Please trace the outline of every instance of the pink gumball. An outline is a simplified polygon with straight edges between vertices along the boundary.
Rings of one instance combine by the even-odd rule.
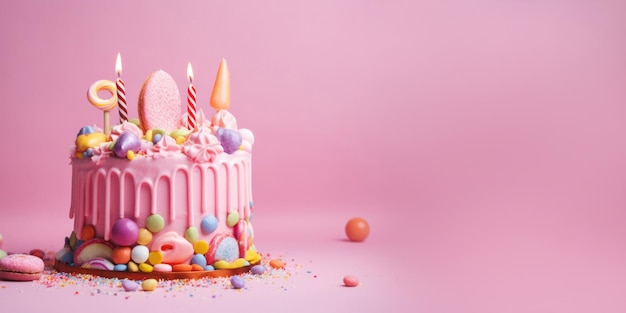
[[[137,224],[131,219],[124,218],[115,222],[112,228],[111,235],[111,240],[116,244],[120,246],[129,246],[133,245],[137,241],[139,233],[139,228]]]

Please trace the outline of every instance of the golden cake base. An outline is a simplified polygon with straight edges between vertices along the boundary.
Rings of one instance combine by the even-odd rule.
[[[181,279],[198,279],[207,277],[211,278],[228,277],[248,272],[254,264],[234,269],[222,269],[210,271],[171,272],[153,272],[147,273],[143,272],[113,271],[76,267],[58,262],[54,264],[54,269],[58,271],[73,274],[85,274],[109,278],[127,279],[138,280],[151,279],[149,278],[166,280]]]

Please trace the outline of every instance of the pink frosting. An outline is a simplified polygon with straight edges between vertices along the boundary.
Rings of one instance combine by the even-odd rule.
[[[236,119],[233,114],[232,114],[226,110],[218,110],[212,119],[212,124],[214,129],[218,127],[225,128],[226,128],[237,130],[238,129]]]
[[[180,154],[182,147],[176,143],[175,139],[169,136],[163,136],[161,140],[158,143],[147,149],[147,155],[155,159],[163,157],[170,157],[175,156]]]
[[[206,126],[210,126],[211,121],[207,120],[202,110],[199,109],[196,113],[196,121],[197,119],[196,127],[201,128],[199,127]],[[186,113],[182,115],[180,123],[182,128],[188,128],[188,122],[187,113]]]
[[[211,162],[216,158],[218,154],[223,153],[224,150],[219,141],[206,127],[200,127],[198,131],[189,135],[188,139],[184,144],[182,148],[183,153],[196,163],[203,163]]]
[[[117,140],[118,137],[125,131],[129,131],[136,135],[138,138],[142,138],[144,134],[142,130],[136,125],[132,123],[128,122],[124,122],[121,124],[117,125],[112,128],[111,133],[111,137],[113,141]]]

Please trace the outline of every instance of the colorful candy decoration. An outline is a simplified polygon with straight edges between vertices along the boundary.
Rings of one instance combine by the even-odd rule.
[[[93,238],[93,239],[86,241],[81,246],[77,247],[73,254],[73,263],[77,266],[81,266],[85,263],[92,259],[97,258],[103,258],[108,260],[112,259],[113,246],[108,242],[101,238]],[[64,261],[63,259],[60,261]]]
[[[222,128],[218,128],[215,133],[215,135],[219,140],[223,148],[225,153],[231,154],[239,150],[239,149],[242,144],[242,137],[238,131],[232,129]]]
[[[139,111],[139,118],[144,132],[150,129],[160,128],[170,132],[178,128],[180,112],[180,94],[177,86],[173,78],[164,71],[160,70],[151,74],[144,83],[140,93],[138,105]]]
[[[223,260],[229,262],[236,260],[239,256],[239,248],[237,240],[230,234],[226,232],[216,235],[211,241],[210,246],[212,247],[206,255],[208,264],[213,264],[219,260]]]
[[[138,245],[134,247],[133,247],[131,251],[131,258],[133,262],[140,264],[145,262],[148,260],[150,252],[148,248],[148,247],[142,245]]]
[[[112,271],[113,270],[115,265],[110,261],[107,259],[100,257],[96,257],[98,258],[94,258],[90,259],[84,263],[81,267],[84,268],[95,269]]]
[[[141,286],[144,291],[154,291],[158,286],[158,281],[155,279],[147,279],[143,281]]]
[[[161,215],[157,214],[153,214],[149,216],[148,216],[146,220],[146,228],[152,232],[152,233],[156,233],[160,231],[164,228],[165,224],[164,218]]]
[[[107,80],[98,80],[91,85],[88,90],[87,97],[89,102],[94,106],[104,112],[104,132],[107,136],[110,134],[109,117],[109,111],[114,108],[117,104],[117,99],[116,88],[115,84],[111,81]],[[103,99],[98,96],[98,92],[103,90],[108,91],[112,96],[108,99]]]
[[[124,279],[126,280],[122,280],[121,284],[122,284],[123,289],[128,292],[129,291],[135,291],[139,289],[140,286],[141,285],[136,282],[132,280]]]
[[[230,279],[231,284],[234,289],[240,289],[245,287],[245,280],[240,276],[232,276]]]
[[[352,241],[359,242],[365,240],[369,234],[369,225],[365,219],[358,217],[349,220],[345,227],[345,232],[348,238]]]
[[[227,226],[230,227],[234,227],[239,221],[239,214],[237,211],[233,211],[229,213],[227,217]]]
[[[359,285],[359,280],[356,276],[350,275],[343,277],[343,279],[344,285],[347,287],[355,287]]]
[[[226,60],[223,58],[220,64],[218,70],[211,97],[210,101],[210,105],[217,110],[227,110],[229,109],[231,97],[230,92],[230,76]]]
[[[160,251],[163,256],[162,263],[172,264],[172,265],[176,264],[189,263],[194,253],[193,245],[186,239],[177,233],[172,231],[173,232],[168,232],[155,237],[149,248],[153,251]]]
[[[218,222],[217,218],[213,215],[206,215],[201,221],[201,229],[203,233],[208,234],[212,233],[213,232],[217,229],[218,223]]]
[[[123,218],[116,221],[113,225],[111,232],[111,240],[116,244],[120,246],[129,246],[133,245],[137,241],[139,233],[139,228],[136,223],[132,220],[127,218]]]
[[[140,139],[133,133],[129,131],[124,131],[118,138],[115,142],[113,147],[113,151],[116,156],[120,158],[127,158],[129,150],[135,153],[140,150],[141,144]]]

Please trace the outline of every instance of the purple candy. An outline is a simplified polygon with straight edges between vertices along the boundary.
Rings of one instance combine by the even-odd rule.
[[[127,151],[132,150],[133,152],[137,152],[141,145],[140,139],[133,133],[129,131],[125,131],[119,136],[114,145],[113,151],[116,156],[120,158],[127,158]]]
[[[125,291],[137,291],[140,285],[136,282],[131,280],[126,279],[122,281],[122,287],[123,287]]]
[[[242,138],[238,131],[230,129],[224,128],[218,128],[215,135],[219,140],[223,148],[226,153],[231,154],[238,150],[242,143]]]
[[[139,228],[137,224],[133,221],[127,218],[123,218],[115,222],[112,228],[111,233],[111,240],[116,244],[120,246],[129,246],[133,245],[137,241],[139,233]]]
[[[265,266],[258,264],[260,265],[256,265],[251,268],[251,273],[256,275],[263,274],[266,270]]]
[[[240,276],[232,276],[230,280],[233,288],[236,289],[240,289],[244,287],[245,285],[245,280]]]

